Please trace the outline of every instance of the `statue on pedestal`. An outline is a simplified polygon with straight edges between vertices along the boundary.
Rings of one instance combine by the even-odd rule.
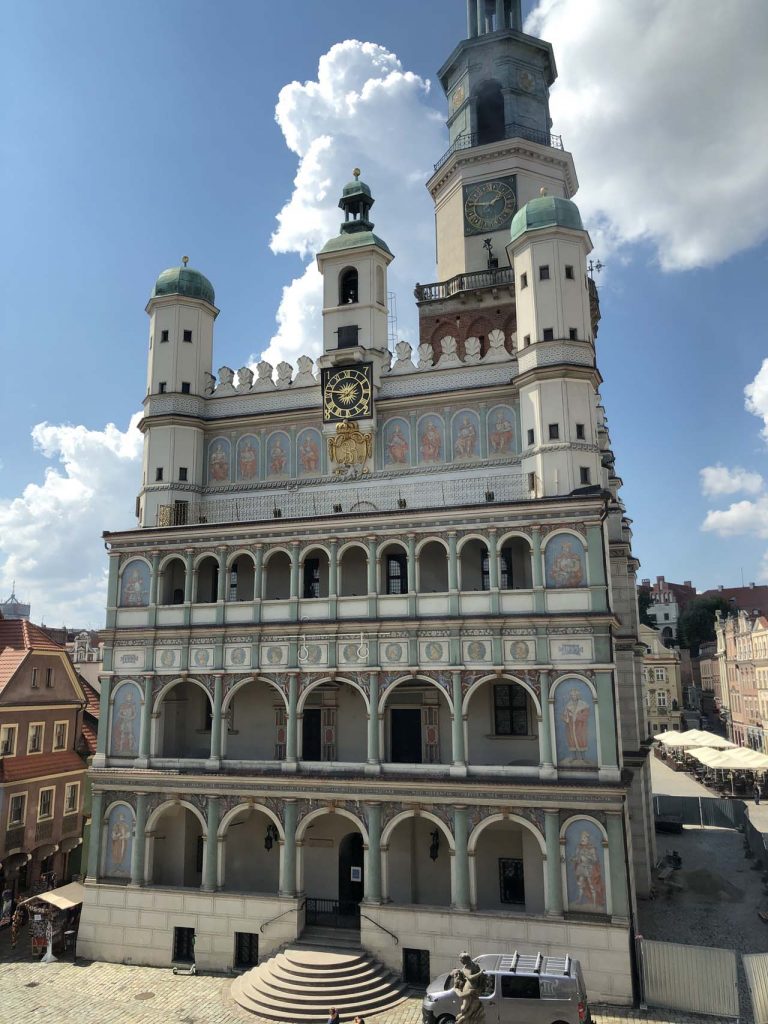
[[[485,1012],[484,1007],[480,1000],[480,996],[487,993],[488,977],[482,969],[471,957],[468,952],[463,952],[459,958],[462,966],[452,972],[455,992],[460,999],[460,1011],[456,1018],[456,1024],[484,1024],[485,1018]]]

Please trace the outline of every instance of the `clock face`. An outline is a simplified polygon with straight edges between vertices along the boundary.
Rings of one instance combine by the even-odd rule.
[[[323,422],[332,422],[347,421],[372,416],[372,364],[366,363],[352,366],[336,367],[323,370],[322,384],[323,396]]]
[[[472,234],[485,231],[496,231],[508,225],[516,209],[516,201],[514,177],[489,181],[465,187],[464,198],[465,234]]]

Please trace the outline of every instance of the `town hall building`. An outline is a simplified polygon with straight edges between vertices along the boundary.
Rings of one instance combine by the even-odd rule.
[[[522,33],[519,0],[468,0],[468,30],[438,74],[448,101],[449,145],[427,183],[435,205],[438,264],[434,283],[415,285],[420,344],[388,347],[387,216],[358,169],[340,191],[341,229],[316,255],[324,285],[319,359],[214,371],[215,292],[210,280],[186,263],[160,273],[148,302],[149,341],[137,529],[106,534],[110,563],[98,744],[93,766],[93,824],[79,952],[86,957],[159,965],[194,958],[200,968],[226,970],[254,964],[318,923],[355,933],[365,951],[411,978],[449,970],[459,950],[569,954],[581,960],[591,997],[629,1003],[635,897],[647,894],[654,854],[634,558],[602,401],[595,351],[600,306],[586,267],[592,244],[572,198],[578,187],[572,156],[551,129],[548,95],[557,73],[550,44]]]

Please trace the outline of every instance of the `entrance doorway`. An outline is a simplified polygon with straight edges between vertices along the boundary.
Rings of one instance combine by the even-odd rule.
[[[302,737],[302,761],[321,761],[321,708],[305,708],[303,714]]]
[[[392,708],[391,713],[391,762],[396,763],[422,764],[422,741],[421,708]]]
[[[363,842],[362,835],[358,832],[353,832],[346,835],[341,841],[339,847],[339,897],[340,911],[342,915],[351,914],[356,916],[359,912],[357,908],[363,897]]]

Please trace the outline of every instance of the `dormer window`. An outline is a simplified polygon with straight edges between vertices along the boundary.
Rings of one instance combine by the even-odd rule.
[[[340,274],[339,293],[339,305],[353,304],[358,302],[358,271],[354,268],[347,268]]]

